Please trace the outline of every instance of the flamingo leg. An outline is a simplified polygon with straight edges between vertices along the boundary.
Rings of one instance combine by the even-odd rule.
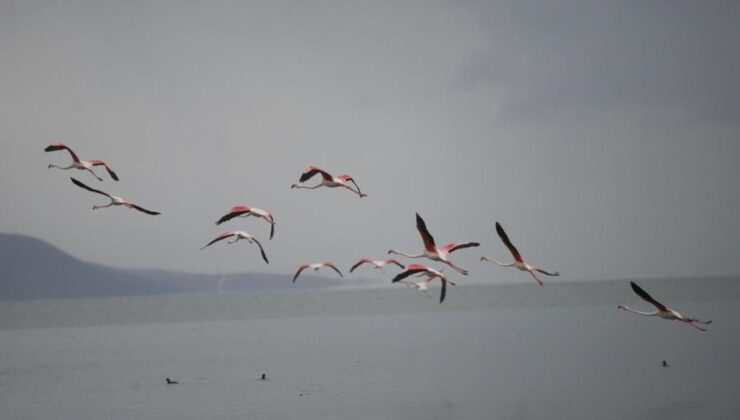
[[[542,280],[538,278],[538,276],[532,271],[528,271],[534,278],[538,283],[540,287],[541,286],[544,287],[544,284]]]
[[[443,262],[451,267],[455,270],[464,275],[468,275],[468,271],[457,266],[455,264],[448,260],[442,260]]]

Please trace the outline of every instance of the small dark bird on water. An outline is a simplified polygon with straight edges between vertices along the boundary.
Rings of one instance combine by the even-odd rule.
[[[662,367],[670,367],[670,366],[665,359],[664,361],[663,359],[662,363]]]
[[[168,377],[166,379],[167,384],[178,384],[179,382],[175,380],[173,380]]]
[[[266,374],[263,373],[261,377],[261,380],[266,380]]]

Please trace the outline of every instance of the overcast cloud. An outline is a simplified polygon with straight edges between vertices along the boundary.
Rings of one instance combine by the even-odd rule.
[[[481,255],[507,256],[492,226],[499,219],[527,260],[578,279],[735,273],[740,243],[740,98],[740,4],[733,2],[654,1],[418,2],[132,2],[98,1],[30,2],[0,0],[0,230],[39,237],[84,260],[119,266],[208,272],[261,271],[291,274],[299,263],[332,259],[345,270],[360,256],[380,258],[392,247],[414,252],[422,248],[413,220],[418,210],[439,242],[478,240],[482,247],[458,252],[454,260],[471,271],[469,282],[522,281],[521,274],[477,261]],[[46,169],[48,163],[67,164],[65,152],[43,153],[44,146],[55,141],[64,141],[85,158],[100,158],[112,163],[122,180],[98,182],[86,173]],[[367,197],[362,200],[343,190],[289,190],[307,164],[353,175]],[[92,204],[105,201],[70,184],[69,175],[163,213],[155,218],[120,208],[92,211]],[[213,222],[235,203],[270,209],[277,220],[275,239],[268,242],[269,227],[259,219],[239,219],[217,228]],[[243,243],[198,249],[223,229],[245,229],[261,238],[272,263],[265,266],[256,250]]]

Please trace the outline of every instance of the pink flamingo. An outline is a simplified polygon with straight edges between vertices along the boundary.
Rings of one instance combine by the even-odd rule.
[[[351,176],[347,174],[342,174],[335,177],[323,170],[313,166],[307,166],[304,170],[298,182],[304,183],[315,175],[320,173],[322,178],[322,182],[314,186],[309,186],[297,184],[292,184],[290,188],[309,189],[315,189],[322,187],[334,188],[339,187],[345,188],[360,196],[360,198],[368,196],[361,192],[359,187]],[[350,182],[356,187],[353,188],[347,184]]]
[[[303,264],[298,267],[298,269],[293,278],[293,284],[299,275],[304,269],[308,268],[312,269],[317,272],[322,267],[327,267],[331,268],[335,271],[342,277],[343,276],[339,269],[335,266],[333,262],[327,260],[327,262],[307,264]]]
[[[217,236],[217,237],[201,248],[201,250],[204,249],[217,242],[231,237],[235,237],[235,239],[227,243],[232,244],[237,242],[240,240],[245,240],[251,243],[255,243],[259,247],[261,255],[264,261],[269,264],[269,262],[264,250],[260,242],[252,235],[246,232],[242,231],[226,231]]]
[[[71,156],[73,160],[69,166],[65,167],[58,166],[50,163],[47,168],[56,168],[66,170],[74,168],[76,169],[88,171],[100,181],[103,181],[93,170],[93,166],[103,166],[114,180],[118,181],[119,179],[114,171],[102,160],[80,160],[74,151],[63,143],[58,143],[47,146],[44,150],[47,152],[62,150],[67,150]]]
[[[252,216],[264,219],[266,221],[271,224],[270,233],[270,241],[274,235],[274,228],[275,222],[273,217],[269,211],[253,207],[239,205],[233,207],[215,223],[220,226],[220,224],[237,217],[247,217]]]
[[[633,309],[624,304],[618,305],[618,309],[625,310],[645,316],[657,316],[667,320],[675,320],[686,323],[702,331],[707,331],[705,329],[694,324],[694,323],[698,323],[706,325],[711,324],[713,320],[706,321],[698,320],[700,319],[686,317],[674,310],[667,307],[653,298],[634,282],[630,282],[632,290],[644,300],[655,306],[657,310],[650,312],[644,312]]]
[[[414,286],[423,292],[426,292],[429,283],[435,278],[439,278],[442,285],[440,295],[440,304],[445,300],[447,283],[449,282],[452,286],[456,284],[448,280],[442,272],[434,269],[422,264],[412,263],[396,275],[392,281],[393,283],[400,282]],[[422,282],[406,282],[402,279],[412,276],[416,276],[419,275],[426,277]]]
[[[504,244],[510,251],[514,259],[512,263],[505,264],[490,257],[485,256],[481,257],[481,261],[491,261],[497,264],[497,265],[507,267],[512,266],[522,271],[525,271],[531,274],[540,286],[544,286],[544,284],[535,273],[535,271],[539,272],[548,276],[558,276],[559,272],[549,272],[535,266],[533,266],[525,262],[516,248],[511,242],[499,222],[496,222],[496,229],[499,236]]]
[[[388,254],[396,254],[405,256],[409,258],[427,258],[434,261],[438,261],[446,264],[462,274],[467,275],[468,271],[457,266],[449,260],[449,254],[457,250],[470,247],[478,247],[480,244],[476,242],[456,243],[450,243],[438,248],[435,244],[434,239],[427,229],[424,221],[417,212],[416,215],[416,222],[417,228],[422,238],[425,250],[420,253],[411,255],[395,249],[388,250]]]
[[[109,198],[112,201],[106,205],[93,205],[93,210],[101,208],[105,208],[113,206],[118,206],[122,205],[130,208],[135,209],[144,213],[152,215],[157,215],[161,214],[161,213],[145,209],[120,197],[112,195],[108,193],[98,190],[92,188],[73,178],[71,178],[72,182],[79,187],[80,187],[89,191],[103,195]]]
[[[366,263],[371,264],[377,269],[382,269],[388,264],[394,264],[399,266],[402,270],[405,266],[395,259],[390,258],[383,260],[371,260],[367,258],[362,257],[351,267],[350,272],[352,272],[361,265]]]

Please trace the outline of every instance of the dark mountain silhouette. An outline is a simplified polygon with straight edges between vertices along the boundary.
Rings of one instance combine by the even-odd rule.
[[[82,261],[43,241],[26,236],[0,233],[0,300],[127,296],[184,293],[209,293],[287,288],[292,287],[299,288],[335,286],[343,283],[334,279],[314,277],[307,281],[293,285],[290,275],[250,273],[238,273],[222,275],[187,273],[159,270],[139,270],[114,268]]]

